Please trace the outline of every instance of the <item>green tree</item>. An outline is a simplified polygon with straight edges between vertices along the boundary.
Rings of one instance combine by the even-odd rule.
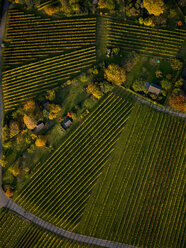
[[[175,59],[172,60],[171,65],[171,66],[173,70],[177,70],[178,71],[182,69],[183,64],[180,60],[175,58]]]
[[[145,86],[145,82],[144,81],[139,79],[140,80],[136,80],[133,84],[132,87],[134,90],[135,91],[139,92],[137,91],[141,92],[140,91],[148,93],[147,92],[147,88]]]
[[[48,90],[46,95],[46,99],[50,100],[48,101],[53,101],[55,98],[56,97],[55,92],[54,90]]]
[[[172,83],[169,81],[164,79],[164,80],[161,81],[161,85],[164,90],[169,91],[170,91],[172,87]]]
[[[104,77],[110,82],[111,82],[117,85],[120,85],[125,82],[126,78],[126,74],[125,69],[121,67],[118,65],[114,64],[110,64],[107,69],[105,69]]]
[[[162,15],[165,10],[165,5],[163,0],[143,0],[143,4],[144,6],[147,10],[149,14],[154,14],[152,15],[159,16],[161,13]]]
[[[182,87],[184,82],[182,78],[179,79],[179,80],[175,82],[175,87]]]

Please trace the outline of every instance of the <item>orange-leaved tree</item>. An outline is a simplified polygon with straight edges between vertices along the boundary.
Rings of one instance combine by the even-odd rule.
[[[169,97],[169,104],[176,110],[182,111],[186,112],[186,98],[183,94],[175,95],[173,93],[173,95]]]
[[[35,108],[36,108],[35,101],[33,100],[28,100],[24,105],[24,110],[27,112],[32,112],[30,113],[34,112]]]
[[[33,129],[35,128],[37,123],[35,119],[34,118],[34,117],[26,115],[27,114],[24,114],[23,119],[24,122],[27,128],[32,130]]]
[[[36,140],[35,144],[37,147],[41,147],[45,146],[47,141],[47,137],[42,135],[40,135]]]

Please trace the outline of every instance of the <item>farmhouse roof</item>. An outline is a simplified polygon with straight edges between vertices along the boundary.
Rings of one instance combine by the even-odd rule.
[[[152,83],[152,85],[151,83],[148,89],[149,92],[154,94],[159,95],[161,90],[161,86],[157,85]]]
[[[45,123],[43,122],[39,122],[35,128],[34,131],[38,132],[44,128],[45,127]]]
[[[72,122],[72,118],[66,117],[66,118],[62,123],[63,128],[67,129],[68,128],[71,126]]]

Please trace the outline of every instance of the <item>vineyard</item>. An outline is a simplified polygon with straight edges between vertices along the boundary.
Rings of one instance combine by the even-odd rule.
[[[128,118],[132,106],[128,102],[113,94],[109,94],[102,102],[76,130],[65,142],[61,144],[57,150],[53,153],[49,159],[42,164],[35,165],[31,180],[15,200],[20,205],[34,214],[41,217],[43,219],[65,229],[72,230],[77,226],[80,220],[87,201],[94,186],[101,173],[104,166],[123,127]]]
[[[93,248],[94,246],[87,245],[72,241],[68,240],[62,238],[39,227],[29,222],[24,220],[16,215],[12,212],[5,208],[0,210],[0,224],[1,222],[0,231],[0,247],[5,248],[11,248],[24,247],[35,248],[33,247],[41,248],[45,247],[50,248],[62,248],[60,247],[67,248]]]
[[[132,51],[137,51],[141,53],[152,55],[156,55],[168,57],[176,57],[179,50],[182,46],[185,38],[186,38],[186,31],[177,29],[173,31],[168,31],[170,30],[152,28],[138,25],[123,23],[113,19],[109,18],[107,22],[108,24],[108,47],[118,47],[125,50]]]
[[[166,248],[185,247],[186,242],[184,234],[184,184],[185,166],[184,162],[185,134],[185,123],[184,119],[180,119],[157,112],[152,110],[146,106],[136,105],[132,112],[123,132],[112,153],[97,184],[94,189],[88,202],[80,223],[76,231],[88,235],[120,242],[146,248],[157,247]]]
[[[6,29],[5,46],[3,56],[4,68],[7,69],[11,66],[17,66],[27,61],[31,61],[38,60],[44,57],[47,57],[51,54],[58,54],[63,52],[63,51],[82,48],[84,46],[95,46],[96,36],[96,18],[92,17],[80,17],[75,19],[71,18],[58,20],[52,20],[49,18],[44,18],[40,16],[35,16],[35,14],[24,13],[24,12],[14,9],[10,9],[8,12],[8,24]]]
[[[26,100],[34,97],[39,93],[46,91],[46,89],[56,86],[68,79],[74,75],[76,75],[96,62],[96,51],[94,46],[89,48],[85,48],[65,54],[64,54],[36,62],[13,69],[7,71],[3,73],[2,78],[2,85],[4,108],[5,111],[11,110],[22,103]]]

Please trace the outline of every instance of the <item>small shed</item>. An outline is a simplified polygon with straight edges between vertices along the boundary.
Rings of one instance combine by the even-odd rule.
[[[161,90],[161,86],[157,85],[152,83],[152,85],[151,83],[148,89],[149,92],[154,94],[159,95]]]
[[[62,126],[65,130],[71,126],[72,124],[72,120],[73,122],[72,117],[71,119],[68,115],[62,123]]]
[[[38,122],[34,130],[35,132],[39,132],[40,131],[45,127],[45,123],[43,122]]]

